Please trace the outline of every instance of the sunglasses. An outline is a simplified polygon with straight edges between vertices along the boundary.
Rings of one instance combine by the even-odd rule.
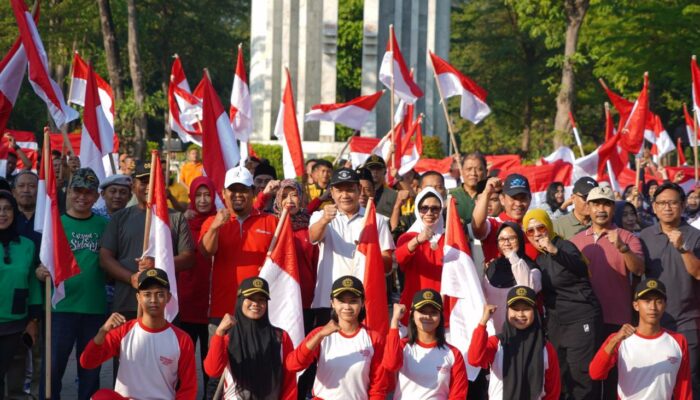
[[[426,214],[429,212],[433,214],[438,214],[443,209],[439,206],[423,206],[419,207],[419,212],[422,214]]]
[[[545,225],[538,225],[540,226],[531,227],[526,230],[526,235],[529,237],[534,237],[536,233],[539,234],[543,234],[547,233],[547,229]]]

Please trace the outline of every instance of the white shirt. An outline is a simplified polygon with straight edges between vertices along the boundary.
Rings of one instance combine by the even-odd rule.
[[[364,281],[364,265],[354,265],[353,260],[359,237],[364,227],[364,221],[365,209],[361,207],[358,213],[350,217],[340,211],[336,216],[326,227],[323,238],[317,243],[319,247],[319,259],[317,269],[317,279],[311,308],[330,307],[330,295],[333,282],[342,276],[352,275]],[[377,214],[377,226],[381,251],[393,250],[395,248],[387,217]],[[321,220],[324,211],[315,211],[310,218],[310,226]]]

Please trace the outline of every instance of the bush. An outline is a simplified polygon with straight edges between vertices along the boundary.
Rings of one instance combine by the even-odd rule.
[[[282,158],[282,149],[280,145],[252,144],[253,150],[259,159],[264,158],[268,160],[271,166],[275,168],[277,175],[278,179],[283,179],[284,175],[283,171]]]
[[[423,153],[421,158],[443,159],[445,156],[444,150],[444,146],[442,142],[439,137],[435,136],[423,136]]]

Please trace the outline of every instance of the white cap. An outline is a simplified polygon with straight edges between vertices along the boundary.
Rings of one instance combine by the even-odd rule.
[[[241,184],[249,187],[253,187],[253,177],[247,168],[242,166],[238,166],[230,169],[225,173],[224,187],[227,188],[234,184]]]

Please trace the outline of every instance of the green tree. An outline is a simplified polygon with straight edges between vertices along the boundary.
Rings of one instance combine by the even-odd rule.
[[[346,0],[338,3],[338,28],[337,51],[337,69],[336,102],[346,102],[360,95],[361,85],[362,59],[363,15],[364,0]],[[345,142],[354,132],[351,128],[336,124],[336,140]]]

